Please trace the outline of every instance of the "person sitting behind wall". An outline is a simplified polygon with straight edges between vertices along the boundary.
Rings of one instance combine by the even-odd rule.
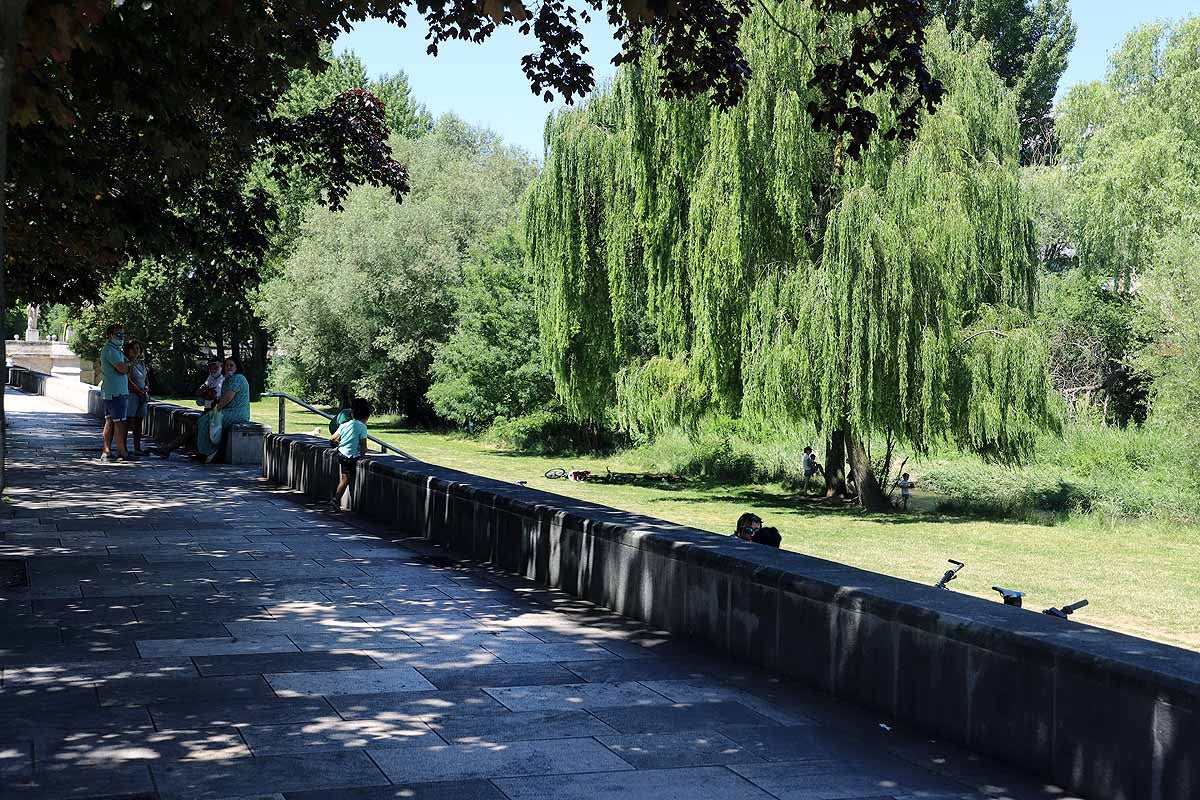
[[[733,537],[746,541],[757,543],[779,548],[781,543],[781,536],[775,527],[763,527],[761,517],[751,512],[746,512],[739,517]]]

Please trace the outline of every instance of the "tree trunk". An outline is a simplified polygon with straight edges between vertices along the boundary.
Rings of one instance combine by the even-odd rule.
[[[269,348],[269,337],[261,323],[256,320],[252,334],[252,350],[250,363],[247,367],[248,379],[250,383],[252,399],[257,400],[265,389],[266,385],[268,366],[267,352]]]
[[[843,497],[847,496],[846,477],[845,438],[843,431],[839,429],[832,432],[826,440],[825,465],[826,497]]]
[[[845,422],[842,429],[848,457],[858,489],[860,506],[866,511],[889,511],[891,507],[883,492],[874,473],[864,445],[851,428],[849,422]]]
[[[5,321],[7,314],[7,300],[5,284],[6,260],[6,229],[5,216],[8,154],[7,149],[7,137],[10,102],[15,75],[15,60],[20,32],[28,0],[0,0],[0,105],[0,360],[7,364],[6,345],[8,333]],[[7,489],[6,462],[7,422],[4,407],[4,393],[0,390],[0,495]]]

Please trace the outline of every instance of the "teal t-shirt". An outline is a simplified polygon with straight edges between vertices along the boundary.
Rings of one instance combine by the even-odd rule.
[[[250,418],[250,388],[247,380],[244,375],[236,374],[231,377],[227,377],[222,388],[222,395],[231,391],[235,393],[235,397],[222,411],[222,421],[225,426],[240,422],[248,422]]]
[[[101,354],[102,382],[101,387],[102,398],[107,399],[129,394],[128,376],[116,371],[115,366],[124,364],[126,358],[121,348],[109,341],[105,345]]]
[[[360,440],[368,435],[366,424],[354,418],[340,425],[337,432],[339,439],[338,450],[341,455],[348,457],[356,457],[361,456]]]

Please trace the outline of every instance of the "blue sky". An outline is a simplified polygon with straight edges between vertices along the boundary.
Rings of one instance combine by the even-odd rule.
[[[531,43],[509,28],[500,30],[487,44],[446,43],[436,58],[426,54],[423,22],[403,30],[379,21],[368,21],[338,40],[336,50],[352,49],[361,57],[372,76],[403,71],[409,75],[415,94],[435,116],[452,111],[468,121],[495,129],[507,141],[540,156],[542,152],[542,133],[546,114],[558,104],[548,104],[532,94],[520,66],[520,57],[532,49]],[[1076,45],[1060,87],[1060,94],[1071,85],[1104,77],[1108,56],[1130,29],[1148,21],[1173,19],[1200,12],[1199,0],[1069,0],[1078,29]],[[589,58],[600,78],[611,76],[614,70],[608,63],[617,49],[606,24],[594,21],[585,31],[590,49]]]

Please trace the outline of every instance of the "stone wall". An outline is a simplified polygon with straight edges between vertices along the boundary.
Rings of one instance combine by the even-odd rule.
[[[360,462],[350,502],[353,511],[445,546],[458,556],[487,562],[664,629],[707,642],[711,646],[974,749],[1008,761],[1096,800],[1194,800],[1200,796],[1200,654],[791,552],[780,551],[622,511],[396,457],[380,456]],[[267,436],[263,475],[274,483],[326,498],[337,481],[337,458],[325,439],[299,435]]]

